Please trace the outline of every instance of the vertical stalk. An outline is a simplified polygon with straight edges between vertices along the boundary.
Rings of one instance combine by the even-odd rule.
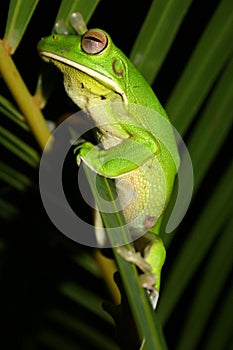
[[[43,150],[50,136],[50,132],[47,126],[43,116],[37,106],[33,97],[28,90],[19,73],[13,61],[8,52],[3,40],[0,40],[0,73],[24,116],[30,127],[41,149]]]

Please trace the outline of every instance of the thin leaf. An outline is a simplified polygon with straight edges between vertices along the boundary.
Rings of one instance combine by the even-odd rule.
[[[119,269],[124,286],[128,299],[141,339],[146,338],[146,348],[159,350],[166,349],[166,346],[164,338],[162,334],[160,325],[146,295],[145,290],[140,286],[136,268],[134,265],[127,262],[118,254],[116,248],[113,248],[114,255]],[[101,215],[112,247],[115,247],[119,245],[124,245],[127,247],[129,242],[131,241],[129,233],[124,226],[125,222],[119,207],[116,207],[116,201],[112,202],[116,195],[114,188],[106,178],[99,177],[99,188],[103,187],[103,192],[109,200],[109,211],[112,213],[105,214],[98,199],[95,192],[96,187],[94,182],[96,177],[93,178],[92,172],[85,166],[84,168],[98,208],[103,211]]]
[[[88,310],[89,310],[94,314],[108,322],[112,324],[113,324],[112,319],[107,313],[103,310],[102,305],[103,300],[99,297],[98,297],[94,291],[84,289],[81,285],[76,284],[73,282],[64,282],[60,287],[61,292],[67,297],[76,303],[83,306],[84,307]],[[85,295],[85,298],[83,298],[83,295]]]
[[[233,290],[232,286],[227,289],[223,299],[221,301],[218,314],[218,317],[213,316],[213,325],[210,333],[203,345],[203,349],[207,350],[211,350],[228,349],[232,348],[232,334],[233,314],[232,310]]]
[[[207,104],[202,113],[199,121],[193,130],[191,137],[188,143],[188,147],[192,161],[195,177],[194,192],[196,191],[208,169],[230,130],[233,120],[233,116],[232,112],[233,108],[233,83],[232,79],[233,73],[233,58],[231,60],[225,69],[208,100]],[[203,154],[205,158],[205,162],[203,162]]]
[[[207,95],[217,76],[226,62],[232,54],[233,44],[232,38],[233,34],[233,28],[232,24],[233,20],[233,3],[227,0],[223,0],[219,4],[213,16],[196,47],[190,59],[184,69],[183,73],[175,87],[166,105],[166,109],[169,115],[171,116],[175,126],[181,134],[184,134]]]
[[[195,297],[189,310],[188,315],[185,321],[185,325],[182,329],[182,333],[179,338],[177,348],[180,350],[185,350],[187,349],[192,350],[197,349],[202,334],[206,328],[207,323],[220,295],[221,291],[224,287],[226,280],[230,273],[232,268],[233,258],[232,250],[233,244],[233,237],[232,233],[233,225],[233,219],[221,234],[219,238],[215,243],[214,250],[209,259],[199,281],[197,290],[195,294]]]
[[[30,146],[16,136],[12,133],[4,128],[0,126],[0,133],[1,137],[0,139],[0,143],[11,152],[15,154],[21,159],[28,163],[30,166],[34,167],[38,166],[39,160],[39,156],[37,152]]]
[[[7,19],[6,31],[5,32],[4,39],[8,48],[10,53],[13,54],[17,48],[24,34],[28,24],[33,14],[37,4],[39,0],[11,0],[10,3],[9,11]]]
[[[202,212],[195,226],[189,232],[187,239],[177,255],[174,266],[167,277],[165,286],[159,305],[159,316],[163,324],[167,320],[181,295],[184,290],[202,261],[208,250],[215,239],[221,227],[230,217],[230,208],[227,204],[231,201],[233,190],[233,184],[232,180],[233,174],[233,164],[232,164],[222,178],[218,186]],[[213,218],[219,218],[215,220],[213,225]]]
[[[23,129],[25,130],[29,130],[28,126],[25,121],[22,115],[15,107],[12,103],[2,96],[0,94],[0,112],[1,112],[13,121]]]
[[[233,91],[233,84],[232,80],[233,70],[233,60],[231,59],[226,66],[221,75],[207,101],[205,107],[202,112],[197,123],[193,129],[187,145],[191,157],[194,174],[194,181],[193,196],[195,195],[210,166],[223,143],[232,125],[233,117],[232,111],[233,109],[233,101],[232,97]],[[163,235],[163,237],[166,247],[168,247],[175,236],[176,232],[171,235]],[[177,196],[173,196],[174,202]],[[205,161],[203,161],[203,156],[204,154]]]
[[[17,189],[18,190],[23,191],[27,188],[32,186],[33,184],[33,182],[25,175],[21,173],[17,170],[6,164],[1,161],[0,162],[0,179],[9,185]]]
[[[173,41],[181,23],[192,1],[190,0],[173,0],[169,1],[159,0],[154,0],[137,38],[131,51],[130,58],[134,63],[142,74],[150,84],[154,81],[155,77],[159,70]]]
[[[98,329],[97,331],[96,327],[86,323],[84,324],[81,319],[77,317],[73,317],[66,313],[62,312],[58,310],[53,310],[55,311],[50,312],[50,317],[57,323],[61,324],[62,327],[66,328],[70,331],[71,330],[77,333],[82,337],[85,339],[88,339],[88,343],[93,344],[91,345],[101,344],[101,349],[106,350],[112,349],[115,350],[119,349],[119,348],[108,335],[101,333]]]

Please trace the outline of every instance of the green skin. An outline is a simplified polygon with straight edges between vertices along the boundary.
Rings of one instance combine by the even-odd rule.
[[[77,147],[78,154],[77,159],[78,165],[82,160],[95,172],[106,177],[115,179],[116,186],[123,209],[124,215],[132,235],[136,233],[142,236],[145,232],[149,232],[144,241],[144,260],[139,254],[119,249],[119,253],[127,259],[138,265],[145,274],[142,279],[142,285],[150,290],[159,291],[161,270],[166,256],[164,245],[158,235],[161,222],[166,206],[169,201],[172,191],[174,179],[179,165],[179,158],[172,128],[168,122],[165,128],[163,122],[168,120],[167,115],[151,88],[132,63],[113,43],[109,35],[104,31],[97,29],[92,29],[81,36],[75,35],[55,35],[42,39],[38,45],[39,53],[45,61],[50,62],[57,66],[64,75],[64,84],[66,92],[75,103],[89,114],[96,124],[105,122],[107,124],[99,128],[98,140],[102,142],[104,149],[99,149],[87,141]],[[161,117],[156,125],[153,121],[148,123],[149,117],[143,115],[135,108],[130,106],[144,106]],[[169,151],[164,145],[159,136],[161,131],[170,142]],[[121,102],[121,108],[113,107],[118,105],[109,102]],[[127,155],[127,159],[122,159],[122,154]]]

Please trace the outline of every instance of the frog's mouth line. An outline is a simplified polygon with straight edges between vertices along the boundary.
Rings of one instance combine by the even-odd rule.
[[[115,91],[121,95],[125,104],[128,104],[128,100],[124,91],[121,89],[119,87],[113,80],[105,76],[103,80],[103,75],[96,71],[71,60],[55,54],[49,52],[43,51],[41,51],[40,54],[41,56],[46,58],[50,58],[55,61],[59,61],[67,65],[77,69],[81,71],[94,78],[100,82],[108,85]]]

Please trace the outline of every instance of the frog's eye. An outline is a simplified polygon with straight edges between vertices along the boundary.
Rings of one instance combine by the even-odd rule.
[[[94,55],[99,53],[103,51],[106,47],[108,43],[108,40],[105,34],[101,31],[94,29],[88,31],[83,35],[82,40],[82,48],[84,52]]]

